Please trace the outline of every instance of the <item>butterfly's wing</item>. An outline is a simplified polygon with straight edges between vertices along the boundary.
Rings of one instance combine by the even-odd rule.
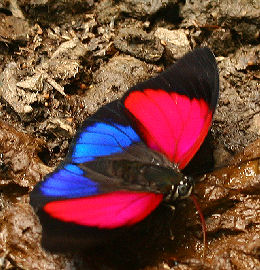
[[[182,58],[179,62],[158,76],[134,87],[128,91],[122,100],[111,103],[101,108],[92,117],[87,119],[82,128],[77,134],[71,146],[67,157],[61,165],[42,182],[37,185],[31,194],[31,203],[35,209],[43,213],[40,217],[44,232],[48,226],[50,218],[52,220],[87,228],[95,228],[112,229],[135,224],[142,220],[154,210],[163,199],[163,195],[143,185],[133,188],[131,184],[122,184],[122,179],[110,178],[94,171],[89,177],[82,168],[82,163],[86,167],[94,161],[116,155],[130,159],[134,157],[137,160],[150,162],[157,157],[154,151],[149,151],[148,147],[165,155],[169,160],[178,164],[182,170],[198,149],[205,137],[210,126],[218,95],[218,74],[214,56],[208,49],[198,49]],[[131,149],[135,148],[140,150],[144,148],[143,155],[139,150],[134,155]]]
[[[146,143],[149,147],[166,155],[170,161],[176,163],[180,169],[183,169],[195,154],[204,140],[209,130],[217,102],[219,90],[218,71],[214,56],[210,50],[206,48],[200,48],[186,55],[175,64],[157,77],[141,83],[130,89],[123,98],[123,102],[136,129]]]
[[[65,160],[55,171],[47,176],[44,181],[37,184],[31,194],[31,203],[35,209],[42,210],[52,217],[65,222],[71,222],[80,225],[103,228],[114,228],[134,224],[143,219],[155,209],[162,200],[162,194],[154,194],[156,190],[152,190],[142,185],[131,185],[126,183],[120,178],[106,176],[96,168],[93,169],[93,162],[98,160],[96,166],[101,165],[104,157],[110,158],[122,158],[138,162],[145,161],[150,164],[151,160],[157,158],[160,163],[160,156],[150,151],[144,152],[147,148],[133,128],[124,114],[124,109],[119,101],[115,101],[101,108],[91,117],[86,120],[81,129],[77,134]],[[89,166],[92,172],[85,173]],[[82,164],[84,164],[84,169],[81,169]]]

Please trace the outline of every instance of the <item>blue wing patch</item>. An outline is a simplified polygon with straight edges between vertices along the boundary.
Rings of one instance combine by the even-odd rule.
[[[62,164],[52,173],[46,176],[45,180],[39,183],[31,194],[32,202],[36,205],[42,205],[49,201],[89,196],[95,195],[99,194],[99,186],[102,184],[92,179],[86,177],[83,170],[78,167],[77,164],[89,162],[94,160],[98,157],[108,156],[112,154],[121,153],[127,150],[128,147],[141,141],[141,139],[131,126],[129,122],[123,113],[121,108],[118,103],[115,102],[101,108],[91,118],[87,119],[82,128],[75,137],[74,141],[71,145],[68,155]]]
[[[97,193],[98,189],[98,184],[92,181],[83,175],[84,172],[78,167],[72,164],[67,164],[62,168],[52,173],[47,177],[45,181],[41,183],[40,189],[43,195],[50,197],[59,197],[72,198],[84,195],[85,196],[89,196]]]
[[[82,163],[90,161],[98,157],[122,152],[126,148],[135,143],[140,142],[140,138],[131,126],[124,126],[119,124],[101,123],[94,123],[94,124],[85,128],[79,135],[72,153],[72,163]]]

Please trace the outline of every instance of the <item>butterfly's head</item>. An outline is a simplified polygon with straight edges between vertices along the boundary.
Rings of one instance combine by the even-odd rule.
[[[166,199],[169,201],[173,201],[183,199],[189,197],[192,191],[194,184],[194,179],[191,177],[187,176],[183,176],[179,183],[177,184],[172,185],[172,188],[170,193],[167,197]]]
[[[177,198],[181,199],[190,196],[191,193],[194,185],[194,181],[192,177],[186,176],[184,176],[182,181],[180,181],[179,185],[178,185],[175,193],[176,193]]]

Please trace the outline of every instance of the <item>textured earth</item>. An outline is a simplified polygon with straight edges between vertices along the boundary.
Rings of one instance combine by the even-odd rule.
[[[172,269],[176,270],[205,269],[242,269],[260,269],[260,46],[259,42],[260,30],[260,1],[238,0],[209,1],[147,0],[96,1],[92,0],[0,0],[0,193],[0,268],[33,270],[70,269]],[[91,115],[102,105],[120,97],[131,86],[157,74],[193,48],[204,46],[211,48],[216,57],[220,73],[220,96],[211,131],[204,145],[188,167],[186,172],[195,172],[198,176],[195,192],[207,224],[207,245],[204,247],[200,220],[192,201],[188,199],[177,204],[174,214],[169,206],[160,206],[151,216],[129,231],[115,243],[91,250],[62,254],[49,253],[41,248],[41,226],[29,203],[29,193],[37,182],[54,169],[64,157],[77,128],[87,116]]]

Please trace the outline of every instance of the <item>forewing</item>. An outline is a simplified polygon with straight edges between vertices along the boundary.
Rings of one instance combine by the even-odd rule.
[[[214,56],[210,50],[206,48],[197,49],[183,57],[174,65],[158,76],[149,80],[139,84],[129,90],[123,98],[124,105],[137,131],[149,147],[166,155],[170,161],[178,164],[179,168],[183,169],[195,154],[199,148],[207,134],[211,124],[213,114],[217,103],[219,88],[217,65]]]

